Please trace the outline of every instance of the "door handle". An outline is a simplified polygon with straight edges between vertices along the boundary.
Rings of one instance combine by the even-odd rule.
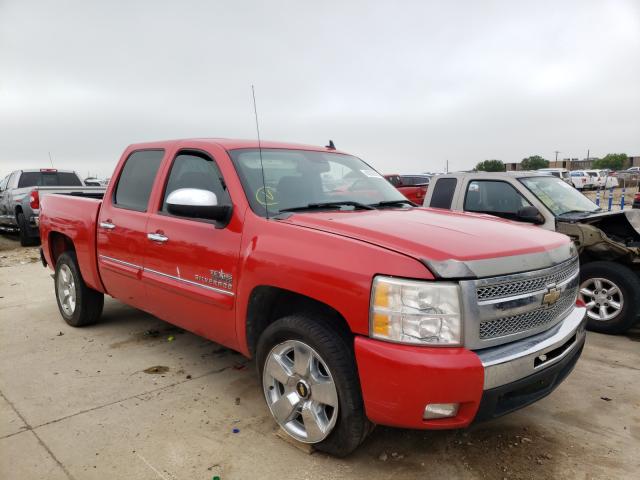
[[[112,230],[116,228],[116,225],[112,223],[110,223],[110,221],[99,222],[100,229],[101,228],[109,230]]]
[[[164,235],[160,233],[147,233],[147,238],[152,241],[162,243],[166,242],[170,239]]]

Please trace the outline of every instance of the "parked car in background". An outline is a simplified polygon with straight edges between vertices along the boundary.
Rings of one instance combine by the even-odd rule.
[[[640,309],[640,211],[604,212],[588,198],[557,178],[533,172],[484,173],[477,172],[444,175],[433,180],[431,187],[425,199],[424,206],[488,214],[511,220],[536,224],[542,228],[566,234],[573,240],[579,251],[581,267],[581,285],[580,296],[587,306],[588,326],[591,330],[607,333],[620,333],[630,328],[637,322]],[[549,278],[550,285],[556,281]]]
[[[99,179],[95,177],[89,177],[84,179],[84,184],[87,186],[106,186],[108,183],[108,179]]]
[[[634,195],[634,197],[632,207],[634,209],[640,209],[640,192],[636,192]]]
[[[389,174],[383,176],[394,186],[408,199],[418,205],[422,204],[427,191],[431,176],[425,174],[407,175]]]
[[[589,189],[594,188],[594,179],[585,171],[571,171],[570,174],[572,184],[576,189],[581,190],[585,190]]]
[[[104,187],[86,187],[75,172],[50,168],[43,169],[17,170],[3,178],[0,182],[0,228],[7,230],[18,230],[21,244],[24,246],[37,244],[39,239],[38,219],[40,203],[43,197],[52,193],[85,194],[101,197],[105,189]]]
[[[559,178],[569,184],[575,186],[572,181],[569,170],[562,168],[543,168],[536,171],[541,172],[545,172]]]
[[[329,453],[344,456],[356,448],[376,424],[418,429],[466,428],[472,421],[494,418],[532,403],[549,394],[571,372],[584,346],[584,306],[576,304],[579,271],[576,249],[566,236],[488,217],[417,208],[362,160],[334,149],[280,143],[228,140],[182,140],[133,145],[125,150],[102,200],[56,195],[45,197],[41,213],[42,252],[46,263],[55,271],[55,293],[61,317],[75,328],[97,322],[102,312],[104,293],[255,359],[265,401],[275,420],[289,436]],[[351,189],[336,192],[332,185],[347,177]]]

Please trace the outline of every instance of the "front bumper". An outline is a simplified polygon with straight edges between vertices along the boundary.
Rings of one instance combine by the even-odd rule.
[[[371,422],[397,427],[421,429],[444,429],[466,427],[473,421],[494,418],[530,404],[547,395],[564,380],[579,358],[585,339],[585,309],[577,306],[564,320],[550,330],[512,343],[475,352],[462,348],[440,348],[393,344],[358,336],[355,341],[355,350],[366,413]],[[459,409],[455,417],[423,420],[425,405],[434,403],[459,403]]]

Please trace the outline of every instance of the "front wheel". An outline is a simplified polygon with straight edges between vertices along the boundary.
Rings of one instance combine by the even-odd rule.
[[[352,348],[342,336],[325,324],[303,316],[294,315],[277,320],[264,331],[258,343],[257,359],[265,400],[275,420],[286,433],[298,441],[309,444],[320,450],[336,456],[344,456],[356,449],[370,431],[370,424],[366,417]]]
[[[79,327],[95,323],[100,317],[103,309],[104,297],[102,293],[87,287],[80,273],[75,252],[69,251],[60,255],[56,261],[55,276],[55,292],[59,310],[66,323],[75,327]]]
[[[634,325],[640,313],[640,302],[637,297],[640,290],[640,281],[636,273],[624,265],[618,263],[603,261],[598,261],[585,264],[581,268],[581,282],[579,296],[586,303],[588,320],[587,328],[593,331],[611,334],[622,333]]]

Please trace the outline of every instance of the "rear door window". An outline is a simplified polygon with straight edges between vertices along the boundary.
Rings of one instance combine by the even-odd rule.
[[[441,178],[436,181],[431,200],[430,207],[437,208],[450,209],[458,180],[454,178]]]
[[[162,161],[164,154],[164,150],[144,150],[134,152],[128,157],[120,174],[113,198],[114,205],[123,208],[142,212],[146,211],[149,198],[154,182],[156,175]]]
[[[74,172],[54,172],[40,171],[38,172],[23,172],[20,177],[18,184],[18,188],[32,187],[37,186],[83,186],[82,182]]]

